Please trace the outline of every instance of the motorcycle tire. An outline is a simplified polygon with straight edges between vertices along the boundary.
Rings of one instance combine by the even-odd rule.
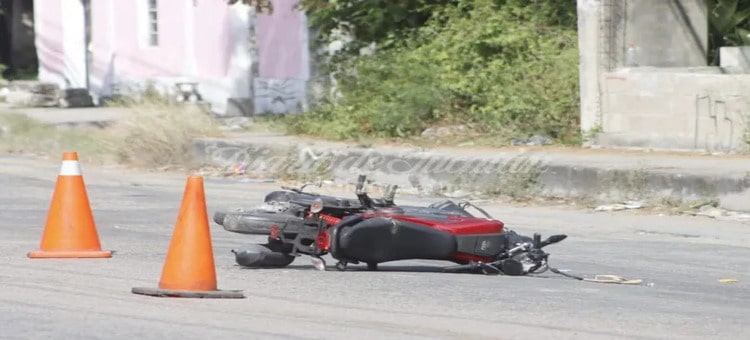
[[[281,228],[291,225],[297,224],[301,226],[303,223],[303,218],[290,213],[278,213],[263,211],[250,211],[246,212],[226,213],[221,224],[225,230],[232,232],[243,234],[264,235],[268,235],[272,227],[275,225]]]
[[[225,216],[227,215],[227,212],[223,211],[219,211],[215,213],[213,217],[213,220],[216,224],[224,226],[223,225]]]

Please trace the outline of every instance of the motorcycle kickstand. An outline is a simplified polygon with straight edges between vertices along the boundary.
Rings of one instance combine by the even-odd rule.
[[[482,273],[486,275],[499,275],[502,271],[494,266],[490,264],[486,263],[479,263],[480,268]]]
[[[342,271],[346,270],[347,262],[343,261],[338,261],[335,266],[337,270]]]
[[[311,261],[313,265],[317,270],[321,271],[325,271],[326,269],[326,263],[324,259],[316,256],[312,256],[311,259]]]

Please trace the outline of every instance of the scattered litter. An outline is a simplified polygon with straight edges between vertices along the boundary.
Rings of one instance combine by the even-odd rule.
[[[713,206],[714,205],[703,205],[696,211],[683,211],[683,213],[695,216],[704,216],[712,218],[719,220],[729,221],[744,222],[750,222],[750,213],[732,211]]]
[[[245,183],[274,183],[277,181],[274,179],[258,179],[248,178],[244,178],[240,180],[240,182]]]
[[[247,171],[247,167],[250,165],[245,162],[241,162],[230,166],[226,169],[225,174],[232,174],[236,175],[241,174],[245,174]]]
[[[696,214],[696,215],[712,217],[712,218],[716,218],[724,215],[725,211],[724,210],[720,208],[707,205],[704,205],[699,208],[697,213]]]
[[[731,278],[722,278],[724,279],[719,279],[719,282],[722,283],[735,283],[739,282],[739,280]]]
[[[719,203],[717,200],[703,200],[696,202],[689,207],[692,209],[697,209],[701,208],[705,206],[718,207]]]
[[[701,235],[691,234],[678,233],[668,232],[655,231],[643,230],[637,230],[637,234],[642,235],[662,235],[679,237],[690,238],[699,238],[700,236]]]
[[[594,211],[617,211],[631,209],[642,209],[646,204],[642,201],[625,201],[620,203],[616,204],[601,205],[596,207]]]
[[[534,136],[524,139],[519,138],[515,138],[511,141],[511,145],[518,146],[524,145],[529,146],[536,146],[552,144],[552,139],[544,136],[534,135]]]
[[[243,130],[248,128],[254,124],[251,119],[247,117],[231,117],[233,118],[224,119],[223,124],[219,128],[226,131],[234,131]]]
[[[616,275],[595,275],[593,279],[588,278],[584,278],[583,281],[602,283],[625,284],[632,284],[636,285],[640,284],[644,281],[640,279],[629,279]]]
[[[443,193],[443,194],[445,197],[454,198],[461,198],[470,196],[471,194],[470,192],[462,190],[459,189],[459,190],[452,191]]]

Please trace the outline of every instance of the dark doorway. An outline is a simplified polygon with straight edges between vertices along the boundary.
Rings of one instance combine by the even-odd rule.
[[[11,40],[9,19],[8,21],[7,19],[10,14],[10,8],[11,0],[0,0],[0,66],[0,71],[2,71],[3,65],[7,67],[10,63],[10,46]]]
[[[34,1],[28,0],[0,0],[0,41],[0,64],[3,64],[6,68],[2,74],[4,78],[13,80],[18,79],[36,79],[38,71],[38,60],[36,52],[34,37]]]

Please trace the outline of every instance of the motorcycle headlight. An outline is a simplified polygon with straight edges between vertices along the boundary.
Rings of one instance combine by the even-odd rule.
[[[316,213],[318,213],[323,210],[323,203],[322,199],[318,198],[316,198],[312,203],[310,208],[311,212]]]

